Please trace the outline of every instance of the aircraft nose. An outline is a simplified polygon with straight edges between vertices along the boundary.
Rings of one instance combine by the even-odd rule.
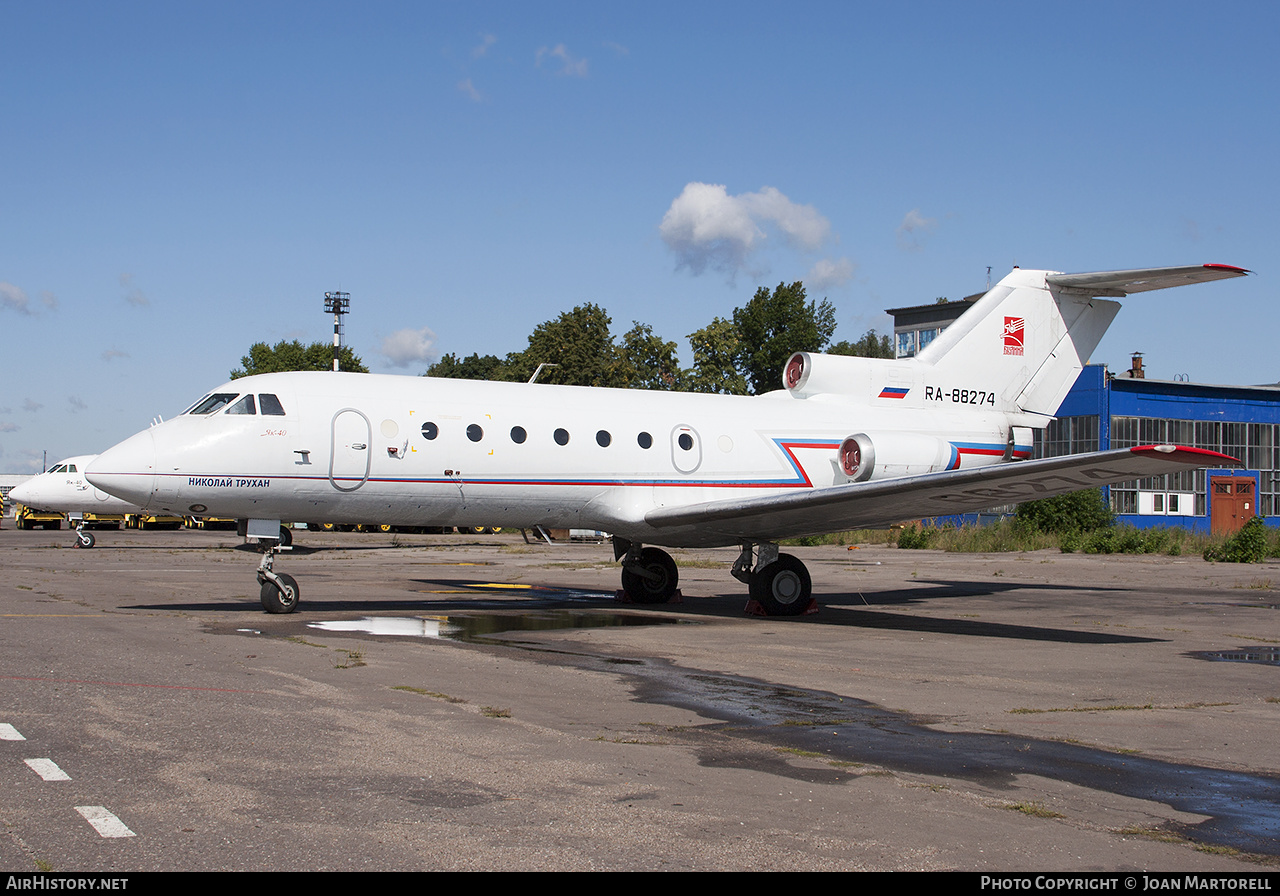
[[[149,429],[131,437],[107,450],[92,461],[85,472],[86,478],[96,487],[116,497],[145,509],[153,496],[156,452],[154,437]]]
[[[29,482],[18,485],[10,490],[8,494],[13,501],[27,505],[32,504],[36,496],[36,490],[33,484]]]

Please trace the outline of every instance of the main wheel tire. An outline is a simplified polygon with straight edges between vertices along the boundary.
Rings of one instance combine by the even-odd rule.
[[[277,588],[276,584],[268,580],[262,583],[260,591],[260,597],[263,608],[268,614],[285,614],[293,612],[297,607],[300,596],[300,591],[296,580],[288,574],[277,574],[281,587]]]
[[[279,542],[280,546],[286,547],[291,545],[293,541],[292,530],[284,525],[281,525]]]
[[[780,554],[777,560],[765,567],[752,577],[750,585],[750,596],[762,605],[769,616],[792,616],[802,614],[808,607],[812,598],[811,578],[804,564],[793,555]]]
[[[93,534],[87,531],[78,532],[74,543],[76,547],[83,548],[92,548],[95,544],[95,538]]]
[[[621,577],[624,593],[633,603],[650,604],[666,603],[676,594],[678,583],[678,569],[674,560],[663,550],[656,548],[643,548],[640,553],[638,566],[649,575],[643,575],[624,566]]]

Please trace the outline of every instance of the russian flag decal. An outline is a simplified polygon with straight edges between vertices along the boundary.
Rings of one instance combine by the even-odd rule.
[[[907,394],[910,388],[893,387],[884,387],[877,397],[882,398],[903,399]]]

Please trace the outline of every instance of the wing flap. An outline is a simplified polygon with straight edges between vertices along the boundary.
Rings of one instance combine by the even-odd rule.
[[[970,512],[1195,467],[1239,467],[1238,459],[1202,449],[1162,445],[1137,447],[870,482],[739,500],[729,500],[654,509],[645,515],[646,523],[663,530],[696,529],[701,536],[768,541],[852,529],[882,526],[905,520]]]
[[[1093,296],[1122,297],[1133,293],[1243,276],[1252,272],[1246,269],[1222,264],[1198,265],[1069,274],[1051,274],[1046,277],[1047,282],[1053,286]]]

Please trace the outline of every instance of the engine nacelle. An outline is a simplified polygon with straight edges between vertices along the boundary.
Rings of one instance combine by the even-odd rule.
[[[796,398],[803,398],[820,393],[852,397],[864,401],[872,399],[887,386],[903,386],[905,391],[915,386],[920,378],[920,369],[914,359],[884,359],[805,352],[796,352],[788,359],[783,372],[783,387]]]
[[[838,449],[835,464],[837,474],[850,482],[857,482],[921,474],[958,468],[959,450],[948,441],[922,434],[900,433],[857,433],[844,439]]]
[[[849,395],[865,394],[870,387],[872,363],[877,360],[883,365],[883,360],[805,352],[796,352],[788,359],[783,372],[783,387],[793,395],[799,397],[822,393]]]

